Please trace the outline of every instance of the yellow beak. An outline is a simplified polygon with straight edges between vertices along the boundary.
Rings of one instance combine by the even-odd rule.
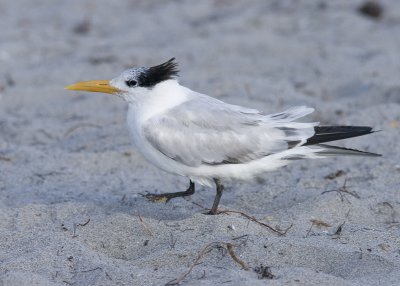
[[[110,85],[110,81],[106,80],[91,80],[93,81],[89,81],[79,82],[65,87],[65,89],[72,90],[77,90],[93,92],[99,92],[111,94],[117,94],[121,92],[121,90]]]

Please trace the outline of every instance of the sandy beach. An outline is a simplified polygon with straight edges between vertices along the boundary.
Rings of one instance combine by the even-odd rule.
[[[382,10],[359,10],[364,1],[337,0],[333,1],[235,1],[215,0],[193,1],[95,1],[1,0],[0,8],[0,285],[273,285],[400,285],[400,2],[395,0],[378,1]],[[65,91],[64,86],[81,80],[112,79],[128,67],[157,65],[173,57],[179,62],[180,82],[187,87],[230,103],[258,109],[268,113],[282,111],[292,106],[307,105],[317,109],[304,120],[320,122],[324,125],[370,125],[381,132],[336,143],[338,145],[383,154],[380,158],[342,157],[308,161],[300,161],[266,175],[256,182],[228,182],[219,208],[225,212],[215,216],[204,215],[205,207],[210,207],[215,194],[214,189],[198,186],[193,196],[164,203],[151,203],[140,194],[182,191],[187,188],[188,178],[168,174],[149,164],[137,151],[131,142],[126,124],[127,104],[116,96]]]

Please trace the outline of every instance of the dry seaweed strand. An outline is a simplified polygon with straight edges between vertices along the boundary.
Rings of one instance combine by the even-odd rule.
[[[358,199],[360,199],[360,197],[356,192],[352,192],[347,189],[349,187],[345,184],[347,183],[347,179],[345,179],[344,184],[340,187],[337,189],[330,190],[324,191],[320,194],[323,194],[331,192],[337,192],[340,196],[342,202],[346,199],[347,202],[350,203],[351,203],[344,194],[345,193],[350,195]]]
[[[312,224],[318,227],[330,227],[332,226],[328,223],[318,219],[312,219],[309,221],[313,223]]]
[[[181,275],[181,276],[166,283],[165,286],[168,286],[177,285],[187,277],[192,271],[195,266],[198,265],[199,262],[202,257],[207,253],[215,246],[220,244],[222,242],[212,242],[208,244],[200,250],[197,256],[186,272]]]
[[[313,227],[313,226],[322,227],[330,227],[331,225],[321,220],[316,219],[312,219],[310,220],[311,224],[311,225],[306,234],[305,238],[307,238],[309,235]]]
[[[239,264],[242,268],[243,269],[247,271],[249,270],[249,268],[244,261],[243,261],[236,256],[233,250],[233,245],[230,243],[226,243],[226,245],[228,253],[235,262]]]
[[[226,214],[233,213],[239,214],[252,221],[271,230],[272,231],[282,236],[286,235],[288,231],[292,228],[293,224],[292,223],[289,227],[282,231],[272,227],[269,225],[265,223],[261,222],[255,218],[245,213],[240,211],[230,210],[223,210],[218,212],[218,213],[222,213]]]
[[[96,124],[88,123],[81,123],[74,126],[73,126],[66,131],[63,136],[65,138],[67,137],[75,131],[80,128],[88,127],[97,128],[101,128],[101,126]]]
[[[241,244],[236,245],[228,242],[215,241],[210,243],[209,243],[202,248],[198,253],[196,257],[192,263],[189,267],[187,271],[177,278],[170,281],[165,284],[165,286],[170,286],[177,285],[180,283],[191,273],[195,266],[201,264],[200,260],[215,247],[221,247],[225,246],[229,255],[230,255],[233,260],[237,263],[245,270],[249,270],[249,268],[245,262],[244,262],[236,256],[233,250],[233,247],[238,246]]]
[[[245,213],[240,211],[230,210],[221,210],[223,211],[218,211],[217,214],[225,214],[234,213],[239,214],[252,221],[271,230],[272,231],[282,236],[285,236],[289,230],[293,227],[293,224],[292,224],[287,228],[282,231],[272,227],[269,225],[265,223],[261,222],[254,217],[251,216]],[[207,211],[211,210],[206,208],[200,204],[193,201],[191,201],[191,203]]]
[[[150,229],[147,225],[142,218],[140,214],[138,216],[140,222],[143,226],[145,230],[150,236],[154,237],[154,235]]]
[[[338,171],[329,174],[324,177],[324,179],[328,179],[332,180],[338,177],[342,176],[346,174],[347,173],[342,170],[336,170]]]
[[[182,198],[185,199],[185,200],[190,202],[195,205],[201,208],[201,209],[208,210],[210,209],[208,209],[202,205],[194,201],[190,201],[184,197]]]
[[[77,224],[77,226],[79,226],[83,227],[87,225],[87,223],[88,225],[91,220],[89,217],[88,220],[85,222],[81,224],[82,223]]]
[[[88,220],[86,222],[82,223],[74,223],[73,226],[73,233],[72,238],[75,238],[79,236],[76,233],[76,232],[78,225],[79,227],[83,227],[89,224],[89,223],[91,219],[89,217]],[[65,228],[66,230],[65,226],[62,225],[63,229]]]

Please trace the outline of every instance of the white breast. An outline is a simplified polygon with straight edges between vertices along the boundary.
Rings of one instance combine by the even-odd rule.
[[[146,96],[142,96],[139,101],[130,102],[127,117],[127,123],[134,143],[137,148],[149,162],[166,171],[183,175],[179,170],[181,166],[176,165],[176,162],[164,156],[152,146],[146,140],[142,133],[142,126],[148,119],[156,115],[164,112],[188,100],[190,90],[182,86],[175,80],[168,80],[156,85]]]

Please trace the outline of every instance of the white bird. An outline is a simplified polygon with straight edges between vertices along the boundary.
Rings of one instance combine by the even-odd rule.
[[[165,171],[188,177],[191,185],[185,192],[158,194],[148,194],[147,198],[154,200],[168,200],[176,197],[192,195],[195,190],[194,181],[207,186],[216,185],[216,194],[210,214],[216,214],[219,203],[224,187],[221,182],[231,180],[251,180],[262,175],[299,159],[311,159],[322,158],[334,155],[351,155],[380,156],[377,154],[321,144],[326,142],[368,134],[373,132],[371,127],[355,126],[331,126],[322,127],[316,122],[307,124],[294,121],[313,112],[313,108],[302,106],[294,107],[279,113],[267,115],[257,110],[230,104],[191,90],[179,84],[177,80],[178,72],[174,58],[162,64],[151,67],[141,67],[128,69],[112,80],[101,80],[81,82],[66,87],[66,89],[108,93],[122,97],[129,105],[127,121],[135,145],[148,161]]]

